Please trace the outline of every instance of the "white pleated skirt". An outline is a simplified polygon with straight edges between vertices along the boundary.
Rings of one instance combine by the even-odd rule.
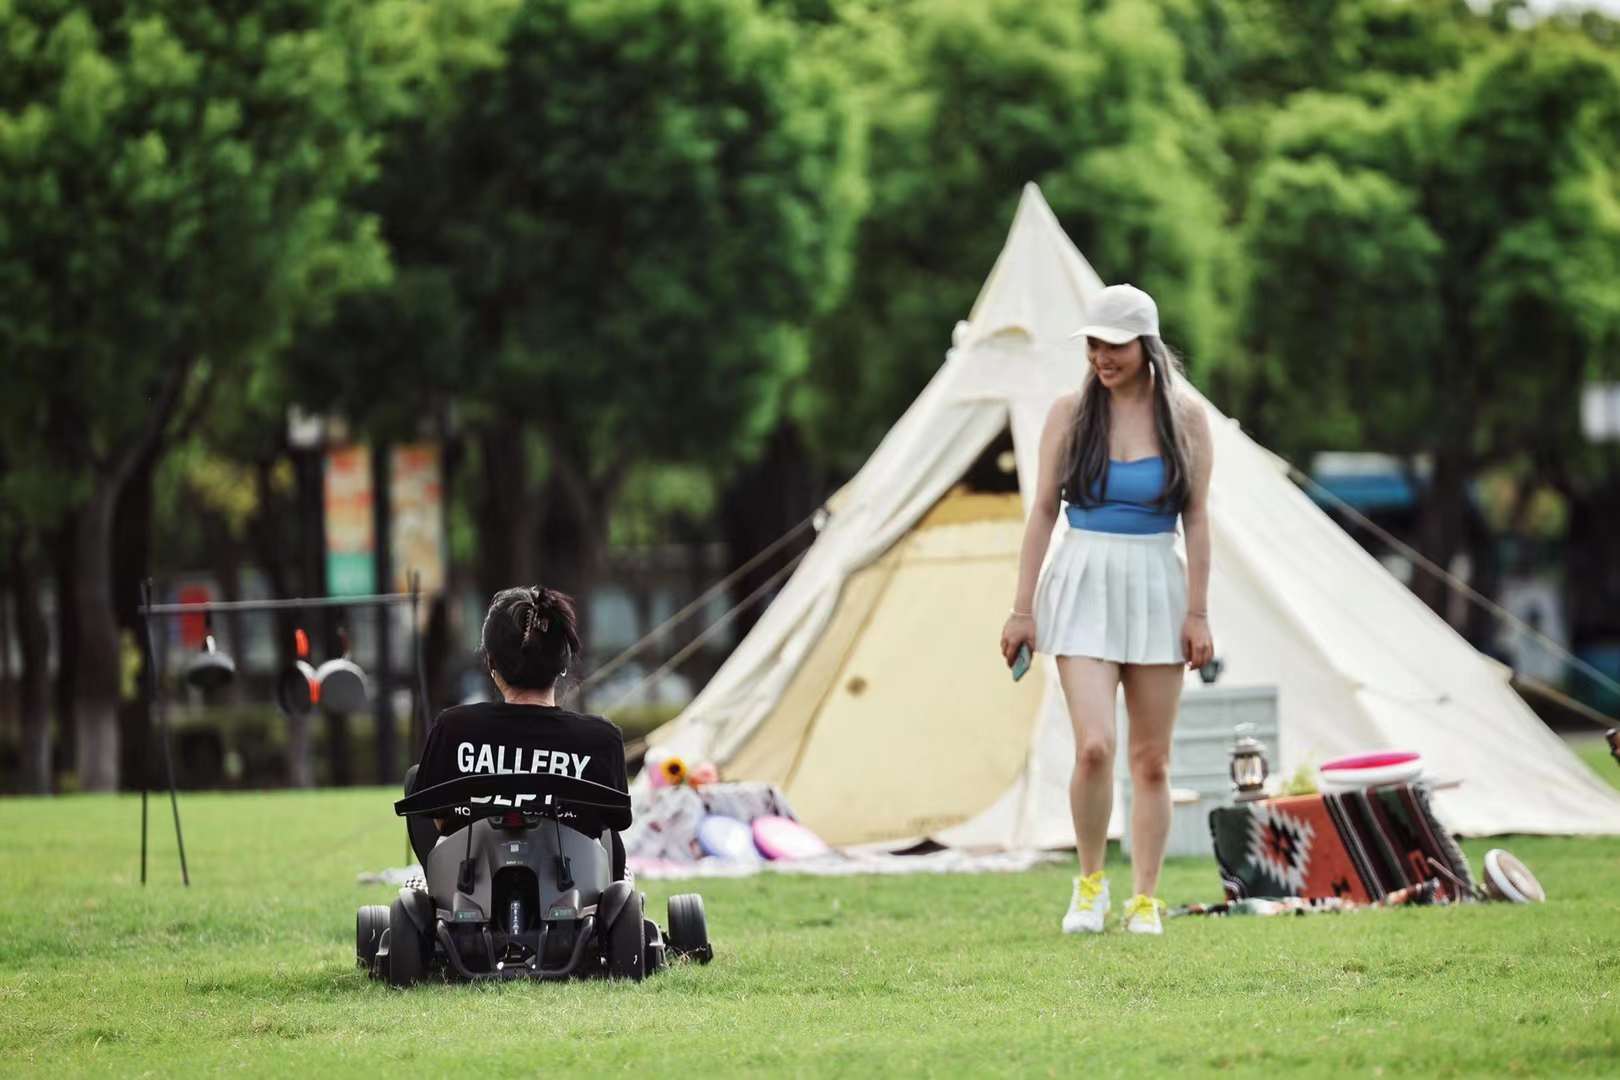
[[[1038,652],[1056,656],[1083,656],[1122,663],[1143,664],[1184,663],[1180,634],[1187,610],[1185,565],[1175,546],[1176,533],[1120,534],[1069,528],[1063,529],[1039,580],[1034,607]]]

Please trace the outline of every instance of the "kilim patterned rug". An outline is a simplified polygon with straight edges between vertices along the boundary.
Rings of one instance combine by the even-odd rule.
[[[1256,897],[1340,898],[1353,904],[1377,903],[1391,893],[1437,879],[1436,901],[1473,899],[1474,883],[1464,854],[1433,816],[1427,788],[1422,783],[1388,785],[1356,792],[1285,797],[1218,808],[1210,813],[1210,827],[1228,901]]]

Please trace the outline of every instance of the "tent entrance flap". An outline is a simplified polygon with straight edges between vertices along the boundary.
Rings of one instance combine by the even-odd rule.
[[[934,832],[971,819],[1011,784],[1025,764],[1042,688],[1040,679],[1013,684],[995,647],[994,635],[1014,589],[1024,524],[1018,493],[987,493],[963,484],[949,492],[886,557],[849,578],[832,621],[770,718],[735,762],[736,772],[779,779],[798,813],[832,843],[859,843]]]

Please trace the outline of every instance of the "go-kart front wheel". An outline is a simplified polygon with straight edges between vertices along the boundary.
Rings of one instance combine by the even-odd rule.
[[[431,942],[425,934],[418,930],[405,909],[403,900],[395,898],[388,912],[389,937],[388,962],[388,981],[392,986],[401,988],[413,985],[425,976],[431,957]]]
[[[697,894],[680,894],[668,898],[668,946],[675,954],[707,964],[713,958],[713,950],[708,939],[706,913],[701,896]]]
[[[390,916],[389,908],[381,905],[365,905],[356,910],[356,954],[357,966],[369,970],[377,953],[384,932],[388,929]]]

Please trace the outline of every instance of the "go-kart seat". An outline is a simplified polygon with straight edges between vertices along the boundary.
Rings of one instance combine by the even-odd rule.
[[[431,817],[415,815],[405,817],[408,838],[411,848],[419,863],[425,864],[428,852],[432,851],[441,837]],[[623,880],[626,875],[626,853],[622,840],[617,831],[607,829],[608,844],[612,859],[612,872],[614,880]],[[419,765],[412,765],[406,772],[402,793],[409,797],[414,791]]]

